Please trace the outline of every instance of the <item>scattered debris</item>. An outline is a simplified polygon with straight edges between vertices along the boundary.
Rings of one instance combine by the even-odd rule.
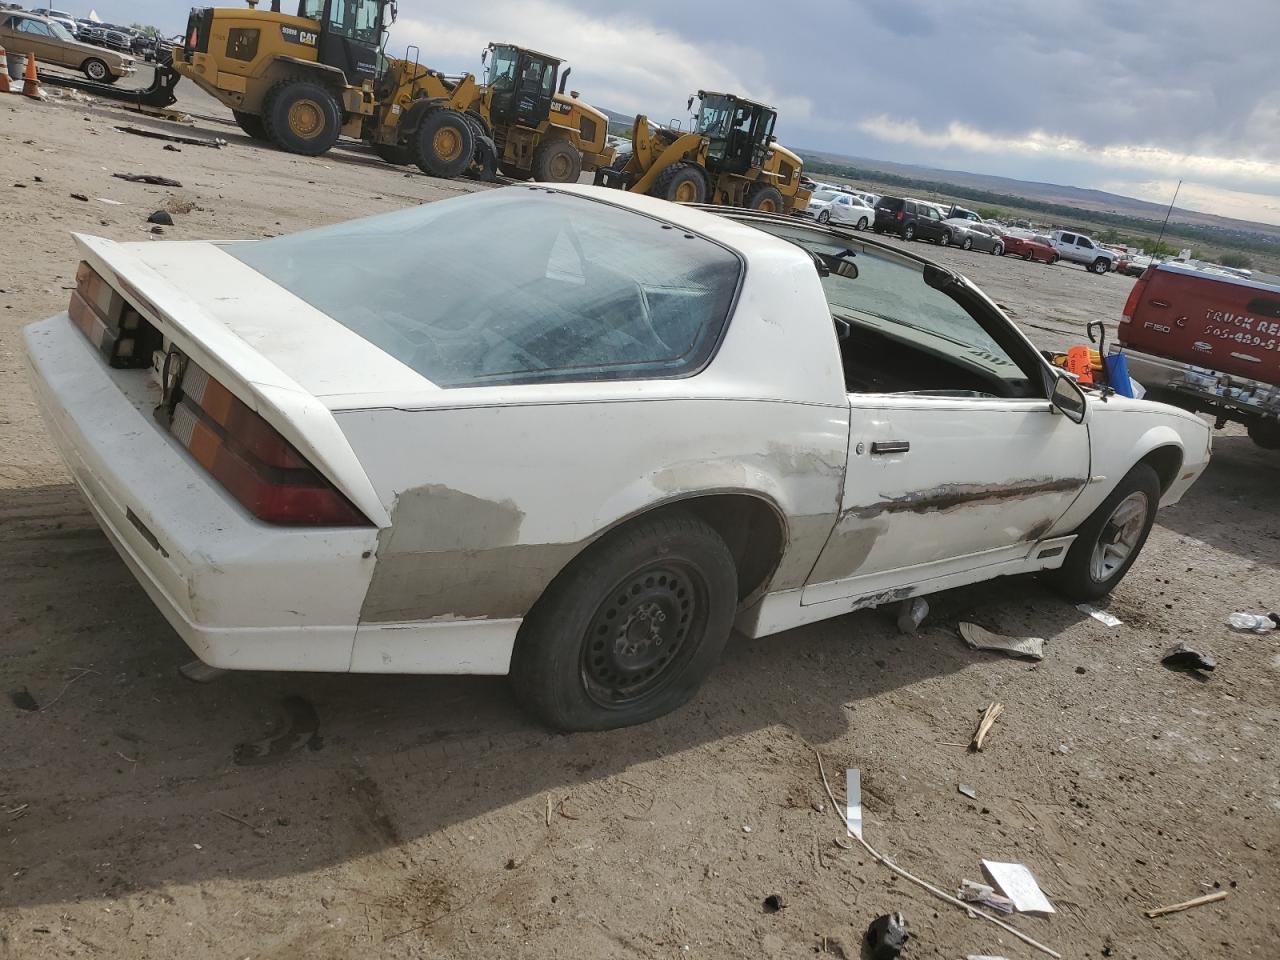
[[[1013,912],[1015,908],[1013,902],[1008,898],[995,893],[991,886],[964,879],[957,894],[964,901],[974,903],[980,903],[1007,914]]]
[[[122,201],[118,201],[113,199],[98,197],[97,200],[105,204],[112,205],[117,205],[121,206],[124,205]]]
[[[165,144],[162,149],[166,151],[177,152],[181,152],[181,148],[177,147],[176,145],[170,144]]]
[[[982,860],[982,867],[1001,893],[1012,901],[1014,908],[1021,912],[1044,913],[1055,913],[1054,908],[1040,889],[1034,877],[1025,865],[1016,863],[1005,863]]]
[[[1013,656],[1039,660],[1043,659],[1043,646],[1045,642],[1044,638],[1032,637],[1016,638],[994,633],[972,623],[962,621],[959,625],[959,632],[969,646],[976,649],[998,651]]]
[[[208,683],[225,675],[230,671],[210,666],[197,659],[178,666],[178,672],[187,680],[198,683]]]
[[[146,174],[135,174],[113,173],[112,177],[132,182],[143,183],[162,186],[175,187],[183,187],[182,183],[176,180],[162,176]]]
[[[79,672],[65,682],[62,688],[54,698],[39,708],[41,712],[47,710],[60,700],[73,683],[90,673],[96,673],[98,672],[88,668],[77,668]]]
[[[867,955],[870,960],[895,960],[900,954],[910,936],[906,929],[906,921],[900,913],[878,916],[870,925],[867,931],[866,938],[868,948]]]
[[[993,955],[967,955],[966,960],[1007,960],[1006,957]]]
[[[158,225],[153,225],[150,229],[150,233],[159,235],[164,233],[164,229],[163,226],[156,224]]]
[[[742,825],[742,832],[748,834],[752,833],[752,827],[748,825]]]
[[[303,697],[289,696],[280,701],[286,717],[279,733],[255,742],[238,744],[234,750],[234,762],[238,765],[254,765],[272,762],[305,747],[314,750],[320,750],[324,743],[318,733],[318,715],[313,705]]]
[[[957,788],[959,793],[968,797],[976,800],[976,790],[968,784],[960,783]]]
[[[268,832],[258,827],[246,820],[221,809],[214,810],[214,812],[232,821],[250,828],[254,835],[263,838],[268,837]]]
[[[1031,937],[1005,921],[982,911],[947,893],[930,883],[915,876],[884,856],[861,837],[857,837],[858,842],[872,858],[896,875],[924,889],[937,898],[966,911],[969,916],[986,920],[1056,960],[1061,960],[1061,954]],[[839,808],[825,771],[825,766],[821,754],[816,748],[810,747],[817,761],[820,777],[825,791],[832,804],[833,813],[840,818]],[[833,841],[846,850],[850,847],[838,838]]]
[[[1179,903],[1145,911],[1145,916],[1149,918],[1155,918],[1172,913],[1179,912],[1226,899],[1230,891],[1223,890]]]
[[[88,202],[88,196],[81,193],[76,193],[74,192],[69,195],[73,198],[84,202]]]
[[[846,801],[845,820],[848,834],[863,840],[863,820],[860,783],[860,770],[856,768],[849,768],[846,772]]]
[[[228,141],[222,138],[215,138],[211,140],[167,134],[159,131],[125,125],[127,126],[115,126],[116,130],[138,136],[169,141],[188,145],[203,146],[219,149],[227,145]]]
[[[1081,612],[1091,617],[1109,627],[1113,627],[1121,625],[1122,621],[1108,612],[1098,609],[1087,603],[1076,604],[1076,608]]]
[[[1003,703],[995,702],[988,705],[984,711],[969,746],[971,750],[980,752],[983,748],[984,742],[998,718],[1004,711]]]
[[[1216,667],[1216,660],[1211,656],[1190,646],[1183,641],[1167,649],[1160,662],[1170,669],[1181,670],[1192,670],[1213,671]]]
[[[1280,626],[1280,615],[1275,613],[1265,614],[1242,612],[1234,612],[1228,618],[1228,624],[1235,630],[1260,634],[1268,633]]]
[[[11,691],[10,698],[15,707],[22,710],[33,712],[39,710],[39,704],[25,686],[19,690]]]
[[[902,634],[913,635],[927,616],[930,608],[928,602],[922,597],[901,600],[897,617],[897,627]]]
[[[776,913],[787,906],[786,902],[779,894],[771,894],[763,900],[762,906],[765,913]]]
[[[567,796],[560,799],[556,805],[556,812],[563,818],[571,820],[577,820],[581,819],[578,815],[570,811],[566,806],[567,803],[571,797]]]
[[[168,226],[174,226],[174,221],[172,215],[166,211],[162,210],[157,210],[148,216],[147,221],[154,224]]]

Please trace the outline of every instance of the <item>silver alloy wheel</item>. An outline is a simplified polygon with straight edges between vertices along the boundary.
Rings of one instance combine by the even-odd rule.
[[[92,59],[87,62],[85,72],[89,79],[96,81],[102,81],[108,76],[108,68],[100,60]]]
[[[862,230],[866,230],[868,225],[867,217],[863,217],[859,219],[855,229]]]
[[[1104,524],[1092,551],[1090,566],[1090,574],[1093,580],[1100,583],[1107,581],[1126,563],[1136,548],[1145,524],[1149,507],[1146,494],[1136,490],[1121,501]]]

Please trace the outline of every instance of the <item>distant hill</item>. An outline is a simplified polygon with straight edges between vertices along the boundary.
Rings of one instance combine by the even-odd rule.
[[[799,150],[804,159],[834,164],[842,164],[903,177],[939,182],[958,187],[1016,196],[1044,203],[1060,204],[1100,213],[1107,213],[1144,220],[1163,221],[1167,206],[1099,190],[908,164],[809,150]],[[1175,207],[1169,222],[1206,227],[1231,234],[1252,235],[1261,240],[1280,242],[1280,226],[1241,220]]]

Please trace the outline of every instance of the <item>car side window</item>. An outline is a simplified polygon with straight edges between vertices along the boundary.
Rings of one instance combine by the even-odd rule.
[[[1060,242],[1067,244],[1073,244],[1077,241],[1075,235],[1067,233],[1062,233]]]
[[[1078,237],[1078,245],[1086,249],[1093,249],[1094,245],[1092,243],[1088,238],[1084,237]]]
[[[52,32],[45,24],[32,20],[24,20],[20,22],[19,31],[33,35],[45,37],[52,36]]]

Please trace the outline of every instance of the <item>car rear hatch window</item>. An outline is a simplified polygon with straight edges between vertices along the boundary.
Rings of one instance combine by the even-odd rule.
[[[224,245],[224,250],[440,386],[454,387],[537,382],[676,377],[694,374],[707,363],[724,329],[744,268],[737,253],[685,229],[602,202],[541,188],[521,187],[492,191],[268,240]]]

